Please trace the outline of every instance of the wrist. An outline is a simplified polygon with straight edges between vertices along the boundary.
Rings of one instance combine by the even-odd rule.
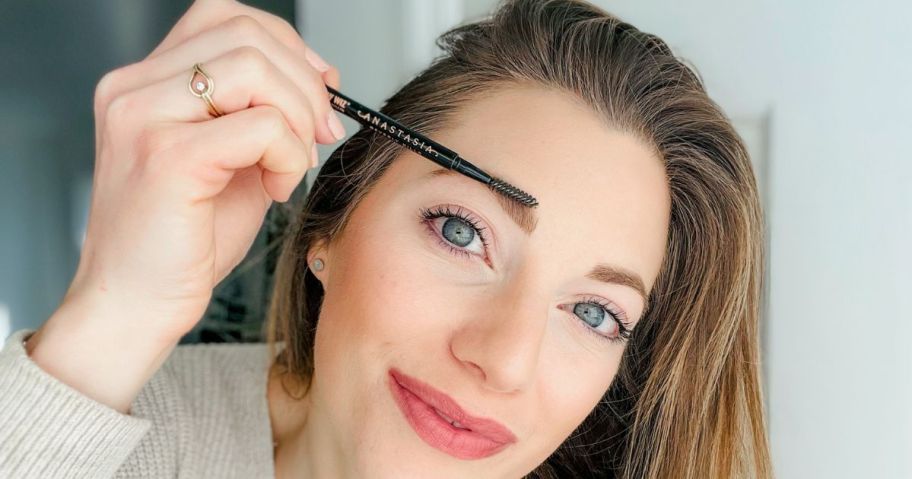
[[[164,334],[155,334],[151,324],[141,327],[142,321],[135,317],[125,318],[130,312],[109,303],[99,303],[95,298],[70,296],[40,329],[29,337],[26,343],[26,350],[34,363],[51,375],[87,396],[123,413],[129,413],[130,404],[142,388],[160,367],[180,340]]]

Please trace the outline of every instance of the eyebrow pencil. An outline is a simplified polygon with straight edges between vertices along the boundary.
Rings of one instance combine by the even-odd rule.
[[[475,165],[462,158],[455,152],[403,125],[388,116],[367,107],[342,94],[330,86],[326,86],[332,107],[339,112],[380,133],[426,158],[448,169],[454,170],[468,177],[479,181],[498,193],[524,206],[536,207],[539,203],[533,196],[503,180],[490,175]]]

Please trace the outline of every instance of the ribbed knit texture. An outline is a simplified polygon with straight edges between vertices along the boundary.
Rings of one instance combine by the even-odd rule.
[[[26,353],[23,343],[34,330],[22,329],[11,334],[0,354],[0,478],[271,478],[275,477],[271,430],[266,392],[269,359],[266,344],[210,344],[178,345],[130,406],[130,414],[123,414],[82,394],[40,368]]]

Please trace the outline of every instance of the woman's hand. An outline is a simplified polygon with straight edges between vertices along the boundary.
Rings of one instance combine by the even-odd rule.
[[[201,319],[216,285],[245,257],[273,200],[286,202],[308,169],[317,165],[316,142],[333,143],[345,133],[330,105],[325,83],[338,88],[338,71],[326,63],[303,42],[292,26],[280,18],[232,0],[197,0],[148,58],[107,73],[97,85],[94,104],[96,124],[96,164],[88,227],[77,272],[60,308],[29,341],[35,361],[84,392],[123,411],[166,356],[164,348],[175,343]],[[192,95],[188,87],[196,61],[214,80],[213,101],[225,115],[212,119],[203,100]],[[149,359],[132,373],[121,369],[102,378],[86,379],[86,372],[106,368],[104,361],[142,362],[143,348]],[[67,357],[61,348],[96,364],[65,364],[53,358]]]
[[[231,0],[197,0],[178,22],[165,39],[145,60],[108,72],[97,85],[95,105],[97,151],[95,183],[84,249],[73,286],[78,290],[98,292],[130,307],[160,312],[158,323],[140,325],[177,338],[191,329],[207,307],[213,288],[245,257],[273,200],[286,201],[308,170],[317,164],[315,139],[323,143],[336,142],[328,122],[335,117],[323,81],[338,84],[338,73],[330,67],[327,81],[314,65],[324,64],[285,21]],[[212,120],[203,100],[191,95],[188,88],[193,64],[198,61],[215,81],[214,102],[226,115]]]

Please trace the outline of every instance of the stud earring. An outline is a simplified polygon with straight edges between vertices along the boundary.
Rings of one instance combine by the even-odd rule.
[[[324,263],[322,259],[318,258],[312,262],[312,269],[315,271],[322,271],[324,268]]]

